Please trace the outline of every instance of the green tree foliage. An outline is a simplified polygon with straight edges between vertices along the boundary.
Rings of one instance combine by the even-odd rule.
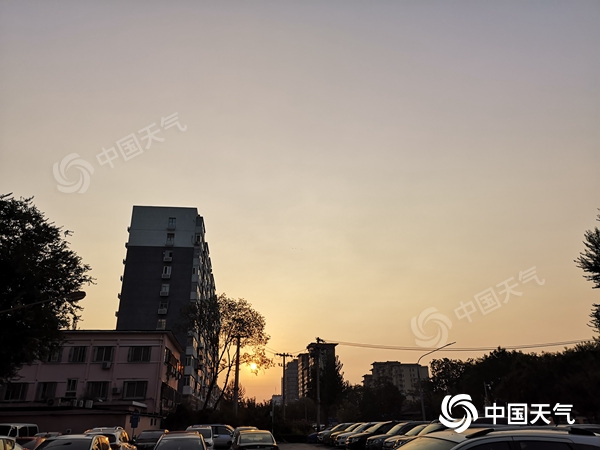
[[[390,420],[401,417],[403,405],[405,398],[397,387],[388,380],[382,380],[373,387],[364,387],[362,398],[360,404],[361,417],[363,420],[376,421],[381,421]]]
[[[332,353],[322,350],[317,344],[311,351],[311,357],[315,362],[312,367],[308,389],[308,397],[317,403],[317,376],[319,381],[319,389],[321,410],[323,421],[335,414],[335,407],[342,397],[347,384],[343,380],[342,364],[337,356]],[[320,358],[316,355],[320,351]],[[320,370],[317,369],[320,365]]]
[[[69,247],[64,238],[68,233],[52,223],[32,204],[32,198],[16,199],[8,194],[0,196],[0,343],[0,380],[11,379],[22,365],[42,358],[54,349],[61,339],[61,330],[74,327],[79,319],[80,308],[77,297],[72,295],[84,286],[94,280],[86,274],[90,269]]]
[[[584,242],[585,249],[575,261],[576,265],[584,271],[584,276],[587,280],[592,282],[595,289],[600,288],[600,229],[596,226],[593,230],[587,230],[584,234]],[[600,333],[600,304],[593,304],[591,316],[590,326]],[[596,220],[600,221],[600,214]]]
[[[199,302],[191,305],[185,312],[188,318],[196,328],[209,347],[210,356],[206,362],[210,377],[207,397],[202,409],[215,408],[222,399],[231,376],[235,368],[237,344],[239,338],[240,350],[240,364],[248,365],[254,362],[261,371],[274,365],[272,360],[266,356],[265,347],[271,337],[265,331],[266,322],[262,314],[255,310],[247,300],[230,298],[225,294],[220,294],[217,298]],[[216,403],[211,405],[212,393],[220,383],[222,387]]]
[[[471,395],[474,403],[482,412],[486,403],[495,402],[502,405],[509,403],[524,403],[528,404],[543,403],[553,405],[557,403],[573,404],[575,412],[595,422],[600,416],[600,400],[595,394],[600,382],[600,345],[595,341],[556,353],[528,354],[499,348],[484,356],[464,362],[445,359],[432,361],[432,376],[425,385],[428,402],[428,417],[437,416],[444,395],[462,393]]]

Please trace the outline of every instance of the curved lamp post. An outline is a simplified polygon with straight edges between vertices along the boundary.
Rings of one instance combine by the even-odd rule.
[[[417,361],[417,374],[419,387],[421,407],[422,413],[422,420],[425,421],[426,419],[424,402],[423,391],[421,381],[419,362],[423,357],[440,350],[456,343],[457,342],[452,342],[440,347],[430,351],[420,356]]]
[[[31,303],[17,306],[7,309],[0,311],[0,314],[9,313],[18,310],[42,304],[51,302],[57,300],[56,298],[47,299]],[[65,298],[72,301],[78,301],[83,299],[86,295],[85,291],[75,291],[65,295]]]

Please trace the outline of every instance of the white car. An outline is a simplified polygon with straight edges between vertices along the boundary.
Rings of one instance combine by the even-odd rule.
[[[213,450],[214,446],[214,441],[213,430],[211,426],[194,426],[192,427],[188,427],[187,431],[193,431],[197,432],[203,436],[206,446],[208,450]]]

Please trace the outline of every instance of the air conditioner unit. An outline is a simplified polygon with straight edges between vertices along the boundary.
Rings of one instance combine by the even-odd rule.
[[[113,387],[112,392],[113,395],[120,395],[121,393],[121,388],[117,387]]]
[[[159,308],[158,310],[158,314],[161,315],[166,315],[167,313],[167,308]]]
[[[82,408],[84,405],[84,401],[85,400],[81,399],[77,401],[77,407],[78,407]]]
[[[171,276],[170,273],[163,273],[162,275],[162,279],[170,279]]]
[[[93,403],[95,403],[91,400],[86,400],[85,403],[85,408],[89,409],[93,407]]]
[[[61,398],[48,398],[46,402],[48,406],[60,406],[61,404]]]
[[[102,363],[102,369],[107,370],[111,368],[111,362],[109,361],[105,361],[103,362]]]
[[[164,256],[163,259],[164,262],[170,262],[172,261],[172,257],[170,256]]]

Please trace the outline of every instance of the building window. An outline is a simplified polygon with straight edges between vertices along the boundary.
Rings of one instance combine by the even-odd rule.
[[[175,233],[167,233],[166,245],[169,246],[174,246]]]
[[[48,354],[43,358],[43,362],[57,363],[62,361],[61,360],[62,353],[62,349],[63,348],[59,347],[52,350],[50,350]]]
[[[10,383],[5,386],[6,390],[4,396],[4,401],[25,401],[26,399],[28,384],[26,383]]]
[[[174,230],[176,226],[176,218],[174,217],[169,217],[168,219],[168,223],[167,228],[170,230]]]
[[[146,395],[147,388],[148,382],[146,381],[125,381],[123,388],[123,399],[145,399]]]
[[[151,359],[151,346],[134,346],[129,348],[128,358],[128,362],[149,362]]]
[[[67,385],[65,395],[65,397],[76,397],[78,381],[78,379],[67,379]]]
[[[106,400],[108,395],[109,382],[105,382],[87,382],[87,391],[86,395],[94,399],[99,399]]]
[[[86,362],[87,347],[85,346],[76,346],[70,348],[69,357],[69,362],[76,363],[82,363]]]
[[[94,348],[93,362],[109,362],[113,360],[113,353],[114,347],[110,346],[99,346]]]
[[[167,265],[166,265],[164,266],[163,267],[162,278],[165,279],[169,279],[171,276],[171,271],[172,267]]]
[[[165,330],[166,328],[166,319],[158,319],[157,324],[156,330]]]
[[[37,391],[36,400],[41,401],[45,401],[55,398],[56,388],[57,382],[40,382],[37,387]]]
[[[172,260],[173,255],[173,251],[167,250],[163,252],[163,261],[166,262],[171,262]]]
[[[168,296],[169,294],[170,285],[167,283],[163,284],[161,286],[160,296]]]

